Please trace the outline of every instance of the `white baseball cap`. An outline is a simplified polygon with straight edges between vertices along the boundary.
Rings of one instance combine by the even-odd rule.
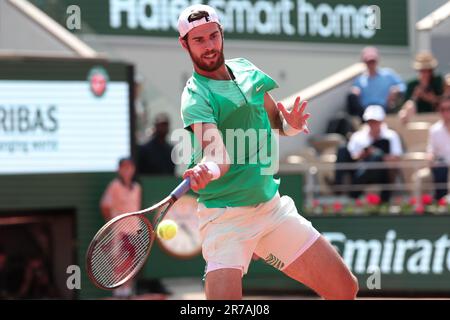
[[[371,105],[366,108],[364,113],[363,115],[363,119],[366,121],[372,120],[381,121],[379,122],[384,121],[386,115],[383,107],[379,105]]]
[[[219,18],[214,8],[210,6],[201,4],[197,4],[188,7],[182,11],[179,17],[178,22],[178,30],[181,37],[183,37],[190,31],[194,28],[208,23],[216,23],[221,25]],[[193,21],[189,21],[190,15],[196,12],[206,12],[203,18]]]

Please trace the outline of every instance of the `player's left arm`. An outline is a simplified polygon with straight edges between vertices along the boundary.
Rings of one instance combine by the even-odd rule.
[[[307,121],[310,117],[310,113],[304,113],[308,103],[306,100],[301,103],[300,97],[296,98],[293,109],[289,112],[281,102],[277,103],[271,95],[267,91],[264,96],[264,106],[269,118],[272,129],[279,129],[280,135],[287,136],[292,136],[301,132],[310,133],[307,125]]]

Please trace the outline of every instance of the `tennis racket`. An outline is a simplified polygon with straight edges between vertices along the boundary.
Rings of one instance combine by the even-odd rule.
[[[190,180],[188,177],[170,193],[171,194],[158,203],[146,209],[140,211],[122,214],[114,218],[105,224],[95,235],[88,248],[86,256],[86,267],[90,280],[98,287],[102,289],[113,289],[118,287],[130,280],[140,271],[147,259],[151,248],[156,236],[157,227],[173,204],[182,196],[190,190]],[[145,216],[151,213],[157,214],[154,229],[150,221]]]

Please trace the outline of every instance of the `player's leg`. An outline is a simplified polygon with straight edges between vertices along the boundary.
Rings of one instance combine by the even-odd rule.
[[[282,271],[292,278],[306,285],[326,299],[353,299],[358,289],[357,281],[334,248],[306,219],[299,215],[291,198],[285,196],[280,199],[280,204],[275,208],[271,217],[274,226],[260,240],[254,252],[269,264]]]
[[[358,291],[358,284],[357,280],[350,271],[334,248],[325,238],[321,236],[301,255],[284,269],[283,272],[290,277],[304,284],[313,290],[322,297],[326,299],[355,299]]]
[[[234,300],[242,298],[242,276],[246,273],[259,238],[254,236],[260,231],[264,229],[258,222],[248,216],[250,211],[250,217],[256,213],[251,207],[206,209],[199,205],[199,209],[198,214],[200,218],[200,234],[202,241],[202,253],[206,262],[205,279],[205,291],[207,299],[216,300]]]
[[[205,292],[207,300],[238,300],[242,299],[242,271],[238,269],[230,268],[224,268],[222,269],[218,269],[207,273],[205,283]]]

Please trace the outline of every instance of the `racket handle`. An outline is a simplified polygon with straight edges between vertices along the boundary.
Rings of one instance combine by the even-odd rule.
[[[188,177],[181,183],[171,192],[170,196],[176,198],[174,199],[178,199],[185,194],[191,189],[190,182],[190,178]]]

